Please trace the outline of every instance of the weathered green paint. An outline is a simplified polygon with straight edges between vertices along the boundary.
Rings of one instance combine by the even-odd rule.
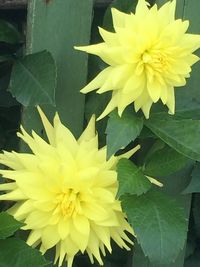
[[[56,107],[49,106],[43,106],[43,108],[51,117],[55,110],[58,111],[62,121],[70,128],[75,135],[79,135],[82,129],[84,110],[84,96],[78,92],[85,85],[87,77],[87,55],[74,50],[73,45],[81,45],[89,43],[92,15],[93,0],[66,0],[53,0],[49,1],[43,0],[30,0],[28,6],[27,35],[27,42],[26,49],[27,53],[32,53],[44,50],[50,51],[54,57],[57,64],[58,73],[56,95]],[[40,132],[41,126],[35,108],[30,108],[30,107],[23,110],[22,119],[25,126],[29,129],[33,128]]]
[[[191,195],[184,195],[186,196],[180,195],[182,191],[188,183],[189,176],[190,172],[190,167],[183,170],[170,177],[166,177],[162,182],[164,183],[166,192],[175,196],[180,203],[185,209],[185,213],[187,218],[189,219],[190,210],[191,202]],[[177,0],[176,18],[181,18],[184,20],[190,20],[190,25],[189,32],[194,33],[200,33],[200,18],[199,14],[200,6],[200,1],[192,0]],[[180,252],[179,256],[175,262],[171,264],[159,266],[154,264],[150,264],[148,260],[144,255],[139,247],[140,246],[136,246],[134,250],[132,265],[132,267],[183,267],[184,265],[185,249]],[[185,86],[184,90],[188,90],[188,94],[190,94],[192,89],[199,85],[200,79],[199,74],[200,66],[198,62],[194,68],[193,66],[193,71],[191,77],[188,81],[187,85]],[[168,1],[166,0],[157,0],[156,3],[160,6]]]

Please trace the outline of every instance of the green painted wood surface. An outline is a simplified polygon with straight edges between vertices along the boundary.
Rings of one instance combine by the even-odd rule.
[[[52,117],[56,109],[59,112],[61,119],[72,131],[76,136],[80,134],[83,125],[84,105],[84,96],[78,92],[85,85],[87,77],[87,54],[78,52],[73,49],[74,45],[86,44],[89,43],[92,17],[93,0],[53,0],[49,1],[43,0],[29,0],[28,5],[27,32],[27,39],[26,50],[28,54],[44,50],[50,51],[54,57],[57,64],[58,72],[56,94],[56,107],[47,106],[43,106],[43,109]],[[29,129],[33,128],[40,131],[41,127],[38,115],[34,108],[24,108],[22,116],[22,120],[25,127]]]
[[[167,193],[171,194],[179,197],[176,197],[179,202],[184,206],[186,215],[189,220],[190,209],[191,205],[191,195],[181,196],[180,194],[181,192],[187,184],[190,171],[190,169],[186,169],[177,173],[171,177],[167,177],[162,181],[165,185],[165,189]],[[200,33],[200,18],[199,14],[200,8],[200,1],[192,0],[177,0],[177,5],[176,16],[177,18],[188,19],[190,20],[190,25],[189,32],[194,33]],[[154,264],[150,264],[147,258],[145,258],[139,246],[135,246],[132,263],[132,267],[183,267],[184,265],[185,249],[180,252],[179,256],[175,262],[171,264],[159,266]],[[186,86],[183,90],[188,90],[188,96],[192,89],[194,93],[194,89],[199,87],[200,77],[199,75],[200,65],[196,64],[193,68],[193,71],[191,77],[188,81]],[[168,0],[157,0],[156,3],[160,6]]]

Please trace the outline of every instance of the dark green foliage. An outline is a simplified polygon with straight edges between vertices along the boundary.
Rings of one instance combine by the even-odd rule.
[[[33,267],[38,266],[36,267],[41,267],[49,265],[49,264],[44,258],[38,250],[35,250],[29,247],[24,241],[15,238],[11,238],[5,239],[8,237],[14,234],[14,232],[24,225],[23,223],[17,221],[10,215],[5,212],[1,212],[0,215],[0,266],[5,267]]]
[[[149,156],[146,160],[144,164],[144,173],[150,176],[156,177],[169,175],[181,169],[186,165],[189,160],[184,156],[176,151],[170,147],[166,145],[163,145],[165,146],[157,150]]]
[[[21,59],[17,59],[13,67],[9,88],[9,90],[12,94],[19,102],[25,106],[32,106],[40,104],[50,104],[54,105],[55,103],[56,74],[56,68],[54,60],[50,53],[46,51],[44,51],[32,55],[28,55]]]
[[[168,116],[162,113],[161,114],[153,116],[148,120],[145,121],[145,125],[156,135],[166,143],[174,149],[185,156],[195,160],[200,161],[200,144],[199,140],[200,132],[200,120],[184,119],[178,119],[172,116]]]
[[[151,187],[151,183],[150,182],[144,175],[138,167],[130,161],[126,159],[121,159],[118,164],[117,167],[119,186],[118,197],[119,197],[125,194],[137,195],[138,196],[142,194],[147,192]]]
[[[12,216],[5,212],[1,212],[0,215],[0,239],[4,239],[10,236],[17,230],[22,226],[24,225],[24,224],[15,220]]]
[[[47,266],[50,264],[44,258],[38,250],[30,248],[24,241],[14,238],[10,238],[5,240],[0,240],[0,248],[1,246],[0,255],[0,267],[42,267]]]
[[[191,177],[192,177],[190,182],[186,189],[185,189],[183,193],[187,194],[188,193],[198,193],[196,192],[200,193],[200,164],[198,163],[197,163],[192,172]]]
[[[114,154],[120,149],[126,147],[130,142],[135,140],[139,135],[142,129],[143,125],[143,119],[135,115],[136,114],[132,111],[127,110],[122,114],[121,118],[118,114],[117,111],[113,111],[109,116],[108,122],[106,130],[107,138],[106,137],[107,145],[107,157],[109,158]]]
[[[187,229],[186,217],[185,219],[183,210],[174,199],[159,192],[154,191],[150,191],[145,194],[140,196],[131,195],[122,197],[122,205],[135,232],[137,239],[141,246],[146,256],[148,256],[151,262],[155,264],[168,264],[176,259],[181,249],[183,249],[186,237]]]

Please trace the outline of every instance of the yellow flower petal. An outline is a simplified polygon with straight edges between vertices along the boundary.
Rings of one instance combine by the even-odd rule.
[[[175,18],[176,0],[172,0],[174,1],[169,1],[164,4],[159,10],[158,15],[160,19],[160,24],[161,22],[162,27],[164,27],[170,23],[173,22],[173,21]]]
[[[93,230],[96,234],[99,240],[104,243],[106,247],[111,254],[112,250],[110,242],[110,233],[108,229],[109,228],[106,228],[102,229],[102,227],[95,225],[95,227],[93,227]]]
[[[21,201],[16,204],[9,209],[8,212],[18,220],[24,220],[22,219],[26,218],[27,214],[29,214],[32,210],[33,208],[32,204],[34,203],[30,200],[25,200],[27,201]]]
[[[31,231],[29,235],[27,240],[27,244],[30,246],[32,246],[36,243],[41,239],[41,230],[34,230],[36,231]]]
[[[86,86],[80,91],[83,93],[87,93],[94,90],[95,89],[99,88],[103,85],[109,74],[111,70],[111,67],[107,67],[109,68],[104,69],[99,75]]]
[[[95,137],[96,136],[95,127],[95,115],[93,115],[90,120],[86,128],[81,135],[78,140],[79,144],[83,141],[89,141]]]
[[[57,230],[57,228],[54,224],[54,226],[46,226],[43,230],[41,235],[41,239],[42,243],[46,250],[47,250],[53,247],[60,241],[60,237]]]
[[[103,28],[99,27],[99,32],[104,41],[108,43],[109,45],[113,46],[117,44],[118,42],[118,41],[115,34],[105,30]]]
[[[136,7],[136,13],[138,17],[144,17],[149,14],[149,10],[147,6],[147,2],[144,0],[138,0],[138,3]]]
[[[90,225],[89,221],[85,216],[79,215],[77,214],[73,219],[74,227],[75,225],[76,230],[82,234],[87,237],[88,235],[89,237],[90,229]]]
[[[0,184],[0,190],[3,191],[8,191],[13,190],[17,188],[17,186],[15,182],[11,182],[13,183],[8,183]]]
[[[102,113],[97,119],[97,121],[100,120],[110,113],[113,109],[114,110],[117,105],[117,96],[113,94],[113,96],[103,112]]]
[[[42,110],[38,105],[37,108],[37,109],[39,113],[43,124],[47,135],[49,141],[51,145],[55,146],[55,139],[53,127],[45,115]]]
[[[103,43],[99,43],[101,44],[86,46],[75,46],[74,48],[78,50],[87,52],[88,53],[96,55],[100,55],[101,54],[103,49],[105,48],[105,44]]]
[[[155,103],[159,100],[161,96],[162,86],[159,82],[155,81],[151,81],[153,82],[148,82],[147,85],[147,87],[149,95],[154,103]]]
[[[75,154],[77,150],[77,144],[76,140],[71,132],[65,127],[64,126],[61,122],[59,116],[58,117],[57,113],[54,119],[54,124],[55,136],[55,140],[56,146],[60,145],[64,146],[63,145],[67,147],[71,153]]]
[[[112,17],[113,21],[113,25],[115,30],[118,28],[124,27],[125,25],[126,19],[128,16],[128,15],[114,8],[111,8]]]
[[[24,193],[19,189],[14,189],[13,191],[6,194],[0,195],[0,200],[7,200],[16,201],[23,200],[27,199],[26,195],[22,194]]]
[[[58,232],[60,236],[61,239],[63,240],[69,235],[70,231],[70,221],[67,219],[60,219],[58,225]]]
[[[172,116],[175,112],[175,99],[174,92],[174,88],[168,87],[168,99],[166,105],[168,106],[169,110],[169,114],[172,114]]]

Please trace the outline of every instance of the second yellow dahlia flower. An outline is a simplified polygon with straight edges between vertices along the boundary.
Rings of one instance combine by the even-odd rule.
[[[151,8],[148,8],[148,3],[144,0],[138,0],[135,14],[125,14],[113,8],[112,10],[113,24],[115,32],[109,32],[101,28],[99,30],[104,42],[99,44],[75,48],[98,56],[109,65],[93,80],[80,91],[86,93],[98,89],[97,93],[101,94],[107,91],[113,91],[111,100],[104,111],[98,119],[101,119],[117,107],[120,116],[124,109],[133,102],[136,112],[141,108],[146,118],[149,118],[150,109],[153,103],[161,99],[162,103],[168,107],[169,113],[174,114],[175,110],[175,106],[174,87],[185,86],[186,80],[190,75],[192,65],[200,59],[192,53],[200,47],[200,36],[186,33],[189,25],[189,21],[176,20],[175,16],[176,0],[170,1],[165,4],[159,9],[156,4]]]
[[[129,249],[125,241],[132,245],[132,241],[128,237],[126,232],[133,234],[133,230],[126,220],[124,213],[122,211],[120,202],[116,198],[118,187],[116,167],[117,162],[121,157],[128,158],[138,150],[139,146],[122,155],[117,157],[113,156],[108,160],[106,160],[107,147],[98,148],[98,137],[95,131],[95,118],[92,117],[87,127],[77,141],[72,134],[61,122],[58,115],[55,116],[53,126],[48,120],[42,111],[38,109],[49,141],[49,144],[45,141],[34,132],[30,135],[21,127],[22,133],[18,133],[19,137],[26,142],[32,151],[32,153],[27,153],[5,152],[0,155],[0,163],[5,165],[11,169],[7,170],[0,170],[0,173],[11,182],[0,184],[0,190],[7,193],[0,195],[0,200],[13,201],[17,202],[7,211],[11,214],[18,220],[25,223],[24,230],[31,230],[27,242],[27,243],[34,247],[40,245],[40,250],[43,254],[52,247],[56,247],[55,263],[58,261],[58,266],[62,265],[63,260],[67,261],[68,267],[72,266],[74,256],[79,252],[87,252],[92,263],[94,262],[93,257],[102,265],[101,253],[105,256],[105,248],[111,253],[111,238],[122,248]]]

